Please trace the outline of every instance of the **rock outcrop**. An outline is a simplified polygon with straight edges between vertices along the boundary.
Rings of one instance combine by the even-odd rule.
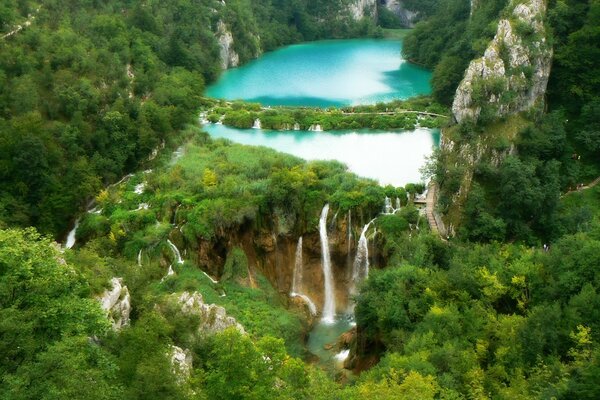
[[[376,17],[377,13],[377,0],[356,0],[350,4],[349,8],[352,16],[355,20],[359,20],[363,18],[368,16],[372,17]]]
[[[217,25],[217,31],[216,35],[220,50],[221,65],[223,69],[227,69],[233,67],[237,67],[240,62],[239,56],[234,49],[234,42],[233,35],[224,22],[220,20]]]
[[[131,310],[130,294],[127,287],[122,285],[122,278],[113,277],[111,280],[112,289],[106,290],[99,299],[102,309],[106,312],[114,330],[119,330],[123,327],[129,324],[129,317]]]
[[[213,304],[205,304],[202,295],[197,292],[190,293],[186,291],[179,295],[175,294],[177,301],[181,306],[181,313],[199,318],[200,321],[198,329],[198,333],[202,335],[210,335],[224,330],[232,326],[241,333],[245,333],[244,328],[233,317],[227,316],[226,311],[223,307]]]
[[[192,361],[192,356],[191,352],[187,349],[183,349],[177,346],[172,345],[170,348],[169,357],[171,361],[172,366],[174,375],[176,376],[179,383],[183,383],[187,379],[190,377],[193,365]]]
[[[455,120],[461,122],[468,119],[476,121],[485,113],[486,118],[500,117],[527,110],[537,103],[543,101],[550,72],[552,56],[552,50],[546,39],[546,31],[544,25],[546,10],[545,0],[529,0],[517,3],[513,0],[510,6],[513,10],[509,18],[500,20],[495,36],[482,57],[471,62],[457,90],[452,108]]]
[[[406,8],[404,2],[401,0],[382,0],[381,3],[385,7],[399,18],[402,25],[408,28],[412,28],[417,21],[420,14],[416,11],[410,10]]]

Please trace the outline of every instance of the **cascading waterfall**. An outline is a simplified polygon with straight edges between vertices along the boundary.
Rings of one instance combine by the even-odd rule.
[[[354,262],[352,280],[349,293],[352,295],[356,294],[356,288],[358,284],[368,277],[369,269],[369,258],[368,241],[366,234],[370,226],[375,220],[374,219],[364,226],[358,241],[356,256]]]
[[[295,257],[294,273],[293,277],[292,288],[292,295],[302,292],[303,267],[302,246],[302,236],[299,236]]]
[[[290,297],[298,297],[304,300],[304,301],[308,306],[310,311],[313,316],[317,314],[317,310],[316,306],[312,300],[306,295],[302,294],[303,288],[303,268],[302,245],[302,235],[298,241],[295,258],[294,272],[292,284],[292,289],[290,293]]]
[[[322,254],[322,263],[324,278],[324,287],[325,291],[322,321],[326,323],[333,323],[335,319],[335,312],[336,308],[335,301],[335,293],[334,284],[331,266],[331,262],[328,239],[326,222],[329,209],[329,204],[326,204],[323,209],[320,217],[319,226],[319,230],[321,242]]]
[[[258,119],[258,118],[254,120],[253,127],[251,128],[256,129],[262,129],[262,125],[260,119]]]
[[[140,249],[137,257],[137,262],[139,267],[143,266],[142,265],[142,251],[144,250]]]
[[[183,264],[184,262],[178,249],[168,238],[167,241],[167,242],[172,249],[174,254],[175,254],[177,261],[178,264]]]
[[[70,249],[73,247],[76,242],[76,234],[80,221],[79,217],[75,222],[73,229],[69,232],[65,243],[65,248]]]
[[[396,211],[400,210],[401,208],[401,202],[399,197],[396,197]]]
[[[392,203],[390,198],[386,196],[385,198],[384,205],[384,214],[391,214],[393,211]]]

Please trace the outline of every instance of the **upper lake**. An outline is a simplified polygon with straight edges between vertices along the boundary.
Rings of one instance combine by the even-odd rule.
[[[358,39],[347,40],[321,41],[289,46],[266,54],[244,66],[226,71],[216,83],[208,88],[206,94],[211,97],[232,100],[240,99],[258,102],[268,106],[283,105],[324,107],[363,104],[371,104],[399,99],[405,99],[421,94],[428,94],[431,90],[429,83],[431,72],[407,62],[401,58],[402,41],[393,40],[376,40]]]
[[[431,90],[429,82],[431,75],[429,71],[406,62],[401,56],[401,40],[360,40],[345,40],[323,41],[290,46],[265,54],[258,59],[238,68],[226,71],[218,81],[207,89],[206,94],[211,97],[232,100],[240,99],[259,102],[266,106],[292,106],[325,107],[375,103],[408,98],[421,94],[429,94]],[[237,129],[214,124],[207,124],[204,129],[214,138],[226,138],[242,144],[267,146],[309,160],[320,159],[327,160],[331,159],[343,162],[356,174],[377,180],[384,185],[402,186],[408,183],[421,181],[419,169],[439,142],[439,130],[419,129],[412,131],[375,131],[366,129],[354,131],[311,132],[307,131],[272,131],[256,129]]]

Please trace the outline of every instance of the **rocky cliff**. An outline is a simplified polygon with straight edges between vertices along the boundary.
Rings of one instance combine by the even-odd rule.
[[[461,122],[468,119],[476,121],[483,116],[487,120],[524,111],[543,101],[550,72],[552,56],[552,50],[546,39],[547,34],[544,24],[546,9],[545,0],[533,0],[519,1],[513,0],[509,6],[512,10],[508,18],[504,18],[499,21],[496,33],[482,57],[471,62],[457,90],[452,107],[455,120]]]
[[[302,257],[303,261],[303,293],[310,298],[320,312],[324,299],[324,279],[321,257],[321,246],[318,226],[307,227],[300,232],[298,227],[282,230],[282,222],[275,217],[270,221],[266,221],[261,229],[249,224],[236,227],[221,233],[211,241],[200,240],[196,243],[186,242],[176,229],[170,239],[181,248],[187,248],[189,257],[194,264],[218,279],[227,279],[226,266],[231,263],[234,254],[243,254],[244,260],[233,263],[243,264],[243,278],[233,277],[238,280],[243,279],[250,286],[256,282],[258,274],[264,275],[278,292],[288,296],[292,290],[297,245],[299,236],[303,237]],[[339,312],[346,311],[348,304],[348,290],[352,276],[352,271],[358,238],[364,225],[370,218],[352,215],[351,219],[347,213],[337,213],[332,209],[327,222],[336,298]],[[384,265],[385,261],[378,246],[369,240],[369,257],[372,266]],[[302,307],[304,303],[297,299],[290,299],[290,303]],[[306,308],[307,319],[312,319],[311,310]]]
[[[202,295],[198,292],[191,293],[186,291],[180,294],[174,294],[170,297],[180,306],[181,313],[198,319],[198,333],[201,335],[210,335],[224,330],[232,326],[241,333],[245,333],[244,328],[233,317],[227,316],[226,310],[222,307],[214,304],[205,304]]]
[[[234,40],[232,34],[223,21],[219,21],[217,25],[217,30],[216,35],[220,50],[221,65],[223,69],[227,69],[232,67],[236,67],[239,65],[240,61],[239,55],[237,53],[234,49]]]
[[[377,0],[356,0],[352,3],[351,3],[349,8],[352,16],[355,20],[359,20],[367,16],[376,17],[377,13]]]
[[[408,28],[412,28],[417,21],[419,16],[418,12],[413,10],[407,9],[403,0],[383,0],[379,3],[385,7],[397,16],[400,20],[403,26]]]
[[[131,309],[130,295],[127,287],[122,285],[122,278],[115,278],[117,277],[111,279],[111,289],[105,291],[99,299],[102,308],[107,314],[108,318],[111,323],[114,330],[119,330],[123,327],[129,324],[129,317]]]

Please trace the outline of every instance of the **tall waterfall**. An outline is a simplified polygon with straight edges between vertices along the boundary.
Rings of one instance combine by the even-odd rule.
[[[329,209],[329,204],[326,204],[322,211],[319,223],[319,228],[322,252],[322,263],[324,278],[324,290],[325,288],[324,299],[323,314],[322,321],[326,323],[333,323],[335,318],[336,305],[335,304],[335,292],[332,272],[326,222]]]
[[[401,208],[401,202],[399,197],[396,197],[396,210],[400,210]]]
[[[307,295],[303,294],[303,268],[302,245],[302,235],[298,241],[295,257],[294,273],[293,274],[292,289],[290,293],[290,297],[298,297],[302,299],[308,306],[310,311],[313,316],[317,314],[317,309],[314,303]]]
[[[177,263],[179,264],[183,264],[184,262],[178,249],[168,238],[167,241],[167,242],[172,249],[177,259]]]
[[[366,233],[372,221],[365,225],[359,238],[356,255],[353,268],[353,284],[355,285],[359,283],[363,280],[368,276],[369,268],[369,260],[368,241],[366,237]]]
[[[79,225],[80,219],[79,221],[79,217],[75,222],[73,229],[69,232],[66,240],[65,247],[65,248],[70,249],[73,247],[76,242],[76,233]]]
[[[369,269],[369,258],[368,241],[366,234],[370,226],[375,220],[374,219],[364,226],[358,241],[357,250],[353,266],[353,271],[351,284],[349,290],[349,295],[355,295],[357,286],[365,279],[368,277]],[[353,305],[351,305],[349,309],[353,310]]]
[[[293,277],[292,288],[292,295],[302,292],[303,267],[302,246],[302,236],[299,236],[295,257],[294,273]]]

